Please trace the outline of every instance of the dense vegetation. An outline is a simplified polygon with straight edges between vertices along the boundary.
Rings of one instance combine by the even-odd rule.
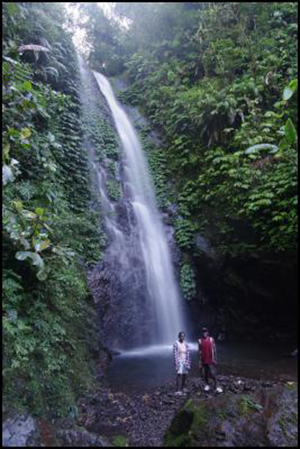
[[[90,198],[87,154],[83,150],[77,60],[71,37],[63,28],[64,13],[61,6],[51,3],[5,3],[3,10],[4,34],[3,69],[3,233],[3,321],[4,355],[3,364],[4,386],[4,403],[10,407],[27,408],[40,415],[69,413],[78,394],[91,386],[93,377],[88,363],[90,349],[97,344],[94,314],[86,283],[85,266],[101,259],[101,240],[97,231],[100,218],[99,213],[89,209]]]
[[[95,68],[112,76],[122,76],[127,80],[128,88],[119,94],[120,100],[139,107],[163,139],[163,157],[156,170],[165,172],[174,184],[166,201],[159,204],[167,208],[171,201],[179,204],[179,214],[174,224],[178,243],[187,256],[181,271],[186,278],[188,261],[199,252],[196,242],[199,234],[208,238],[219,253],[235,256],[242,254],[288,254],[295,261],[297,238],[297,4],[293,2],[250,3],[226,2],[214,3],[116,3],[111,20],[104,16],[103,21],[95,5],[80,6],[91,19],[97,15],[99,20],[85,23],[90,47],[90,61]],[[101,40],[104,22],[106,41]]]
[[[149,129],[142,130],[141,135],[153,175],[159,206],[168,212],[177,204],[177,212],[172,214],[178,246],[182,249],[181,286],[187,300],[195,297],[196,287],[193,263],[199,252],[198,237],[204,235],[218,253],[230,255],[267,253],[295,261],[297,230],[297,2],[236,2],[114,3],[114,13],[109,19],[95,3],[76,3],[89,44],[89,60],[92,67],[110,76],[123,77],[129,87],[118,94],[121,100],[140,108],[162,139],[162,145],[154,147],[146,138]],[[92,386],[89,349],[97,349],[95,322],[86,282],[86,267],[100,260],[106,241],[101,229],[101,209],[89,207],[95,200],[89,186],[89,165],[83,142],[83,126],[95,147],[98,160],[106,160],[111,174],[106,185],[111,199],[117,201],[122,193],[116,178],[119,150],[113,132],[97,110],[83,117],[80,104],[77,60],[70,33],[66,31],[64,7],[59,3],[7,3],[3,5],[3,263],[4,403],[17,408],[28,408],[40,415],[55,414],[66,415],[74,405],[76,396]]]

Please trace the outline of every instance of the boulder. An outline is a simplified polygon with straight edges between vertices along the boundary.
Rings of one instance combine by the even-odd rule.
[[[250,447],[271,446],[298,447],[298,438],[297,423],[298,419],[297,404],[297,384],[291,381],[285,385],[280,385],[270,388],[261,388],[254,393],[225,395],[205,399],[201,398],[188,400],[183,407],[174,417],[170,427],[165,435],[165,447],[241,447],[245,446]]]
[[[6,419],[3,423],[2,434],[3,447],[27,447],[29,446],[34,447],[39,437],[39,433],[36,420],[29,415],[20,413]]]

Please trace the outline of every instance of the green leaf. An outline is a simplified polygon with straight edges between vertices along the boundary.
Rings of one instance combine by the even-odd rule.
[[[21,212],[23,208],[23,205],[21,201],[13,201],[13,202],[16,207],[19,213],[20,212]]]
[[[289,84],[290,89],[294,90],[293,91],[297,90],[298,82],[298,81],[299,80],[296,79],[292,80]]]
[[[10,145],[9,143],[5,145],[3,149],[3,153],[5,158],[7,159],[9,154],[10,149]]]
[[[32,83],[29,81],[27,80],[23,82],[22,86],[22,90],[27,91],[31,91],[33,90]]]
[[[18,12],[19,11],[18,6],[16,2],[7,2],[6,5],[9,15],[16,15]]]
[[[34,253],[27,251],[19,251],[21,252],[17,252],[15,256],[17,260],[23,261],[24,260],[29,257],[32,257],[30,256]]]
[[[12,309],[8,311],[8,317],[10,322],[13,322],[17,321],[18,315],[17,311],[13,309]]]
[[[268,152],[275,152],[279,149],[278,148],[276,145],[268,144],[258,144],[253,146],[252,146],[245,150],[246,155],[247,154],[249,154],[265,149],[271,150]]]
[[[36,253],[31,253],[30,257],[31,257],[33,265],[37,266],[41,269],[45,268],[44,267],[44,262],[40,255]]]
[[[58,247],[54,247],[52,248],[52,252],[53,252],[61,256],[65,255],[64,254],[64,252]]]
[[[22,214],[25,218],[32,219],[36,219],[36,214],[32,212],[27,210],[24,210],[23,209]]]
[[[23,246],[25,249],[25,250],[29,250],[30,249],[30,245],[27,239],[23,238],[21,238],[20,241]]]
[[[8,165],[4,164],[2,168],[2,184],[5,185],[9,182],[14,180],[14,176],[12,171],[10,167]]]
[[[55,136],[50,132],[49,131],[47,135],[49,140],[52,144],[55,140]]]
[[[297,138],[297,132],[294,125],[291,120],[290,117],[286,122],[284,130],[285,132],[285,136],[289,144],[292,145],[296,142]]]
[[[56,164],[55,164],[51,162],[48,164],[46,164],[44,165],[50,169],[50,171],[55,172],[56,172],[57,168]]]
[[[44,70],[46,73],[51,75],[55,77],[56,79],[57,80],[59,76],[59,73],[57,69],[53,67],[46,67]]]
[[[21,138],[24,139],[26,139],[31,136],[31,130],[28,128],[22,128],[20,134],[21,134]]]
[[[18,162],[17,160],[12,158],[10,164],[12,166],[18,165],[19,164],[19,160]]]
[[[8,135],[12,137],[18,137],[19,135],[19,131],[17,129],[13,128],[9,128],[8,131]]]
[[[42,216],[44,214],[45,210],[42,208],[36,208],[35,212],[37,213],[35,214]]]
[[[298,81],[299,80],[295,79],[291,81],[288,86],[285,87],[283,93],[283,99],[286,100],[290,99],[294,93],[297,89],[298,83]]]
[[[37,277],[40,281],[42,281],[46,280],[48,275],[46,271],[47,270],[40,270],[39,272],[38,270]]]
[[[42,251],[49,247],[51,245],[51,241],[50,240],[46,240],[41,243],[42,244],[37,244],[36,247],[37,251]]]
[[[283,100],[287,100],[291,98],[294,93],[294,89],[293,91],[289,86],[287,86],[284,88],[283,95]]]

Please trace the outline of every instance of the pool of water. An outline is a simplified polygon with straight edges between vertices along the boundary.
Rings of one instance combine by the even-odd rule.
[[[249,377],[258,379],[281,380],[297,380],[297,357],[287,357],[286,354],[290,351],[281,349],[276,346],[261,345],[250,343],[239,343],[219,342],[217,345],[218,374]],[[175,380],[175,372],[173,363],[172,346],[151,346],[153,347],[140,348],[125,352],[115,356],[108,373],[108,377],[111,388],[120,390],[133,391],[137,392],[161,386],[170,381]],[[198,369],[197,346],[193,343],[191,352],[192,364],[190,375],[195,376],[199,375]]]

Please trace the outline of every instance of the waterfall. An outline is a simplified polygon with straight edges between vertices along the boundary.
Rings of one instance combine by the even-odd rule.
[[[92,162],[96,174],[104,212],[107,232],[110,236],[110,244],[106,251],[106,259],[117,280],[113,296],[120,295],[119,302],[115,309],[116,313],[127,317],[128,322],[123,333],[127,333],[125,349],[155,345],[170,345],[177,337],[181,330],[186,331],[182,301],[174,275],[170,250],[160,214],[156,204],[154,189],[145,157],[137,135],[126,112],[118,102],[108,80],[101,74],[93,71],[94,76],[111,112],[123,151],[122,159],[123,187],[122,207],[126,210],[127,220],[127,227],[122,229],[117,217],[116,209],[116,205],[111,205],[105,193],[105,169],[98,164]],[[124,346],[120,337],[118,345],[121,350]],[[118,324],[114,332],[118,332]]]

